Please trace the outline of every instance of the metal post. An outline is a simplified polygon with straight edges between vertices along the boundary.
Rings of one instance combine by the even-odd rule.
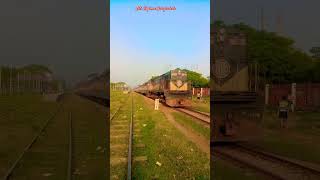
[[[72,140],[73,136],[72,127],[73,129],[72,124],[72,114],[73,113],[69,112],[69,152],[68,165],[67,180],[71,180],[72,178],[72,157],[73,150],[72,148],[73,146],[72,143],[73,145]]]
[[[9,93],[11,96],[12,92],[12,70],[13,68],[11,64],[11,66],[9,76]]]
[[[30,71],[29,78],[29,88],[28,86],[29,91],[32,90],[32,73]]]
[[[20,84],[19,86],[20,80],[19,73],[18,71],[17,78],[17,88],[19,94],[20,92]]]
[[[271,85],[267,84],[265,86],[265,105],[268,105],[269,101],[269,90],[270,86]]]
[[[290,88],[292,88],[291,91],[292,103],[293,107],[292,105],[292,111],[293,113],[296,105],[296,83],[292,83],[292,87]]]
[[[252,88],[252,65],[250,62],[249,67],[249,89],[251,92]]]
[[[37,91],[36,90],[36,80],[33,80],[32,83],[33,88],[33,92]]]
[[[23,89],[24,93],[26,90],[26,83],[27,85],[26,78],[26,71],[24,69],[24,76],[23,80],[24,80],[23,87],[24,91]]]
[[[2,75],[1,77],[2,73],[2,67],[0,65],[0,94],[2,94]]]
[[[257,80],[258,76],[257,71],[257,63],[255,63],[255,92],[257,92]]]

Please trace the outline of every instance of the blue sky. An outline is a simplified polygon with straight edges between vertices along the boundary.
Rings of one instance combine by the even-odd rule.
[[[192,69],[201,73],[208,77],[210,69],[209,59],[210,55],[210,0],[187,0],[189,1],[178,0],[111,0],[110,8],[110,34],[111,60],[110,64],[111,72],[111,81],[123,81],[127,82],[131,85],[137,85],[147,80],[153,75],[158,75],[176,67]],[[144,6],[176,6],[176,11],[151,11],[147,12],[143,11],[136,11],[137,5]]]

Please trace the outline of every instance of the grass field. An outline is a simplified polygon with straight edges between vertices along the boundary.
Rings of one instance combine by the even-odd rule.
[[[320,137],[320,125],[319,127],[320,119],[320,112],[300,112],[290,113],[288,123],[289,129],[284,129],[280,128],[280,122],[277,116],[277,112],[271,109],[267,109],[264,114],[263,120],[262,120],[260,125],[263,127],[263,131],[262,136],[254,141],[253,143],[257,145],[266,151],[278,154],[289,158],[311,162],[316,164],[320,164],[320,143],[319,145]],[[235,167],[229,164],[219,160],[216,160],[213,167],[213,178],[216,179],[260,179],[259,175],[258,175],[247,170]]]
[[[210,97],[204,97],[200,100],[198,100],[194,95],[192,98],[192,109],[196,110],[197,111],[208,113],[210,113]]]
[[[214,167],[211,167],[213,171],[212,179],[217,180],[260,180],[263,178],[257,174],[253,171],[249,169],[239,168],[234,166],[219,159],[214,159],[213,166]]]
[[[128,99],[129,95],[130,94],[125,94],[121,91],[110,91],[110,115],[113,115],[115,112],[121,105],[122,104]]]
[[[74,149],[73,154],[73,177],[80,179],[88,179],[88,177],[95,179],[106,179],[106,127],[107,123],[105,117],[106,109],[92,102],[74,95],[68,93],[60,102],[64,105],[55,118],[51,119],[53,113],[57,111],[59,104],[55,102],[47,102],[43,101],[41,96],[30,95],[6,97],[0,97],[1,101],[1,127],[1,144],[6,144],[0,148],[0,152],[1,178],[26,146],[30,143],[32,138],[37,134],[44,123],[50,118],[48,125],[44,132],[40,135],[38,140],[34,144],[25,154],[22,159],[14,170],[12,179],[66,179],[67,172],[69,143],[69,114],[72,113],[73,125],[73,144]]]
[[[110,100],[112,102],[110,107],[116,111],[121,104],[122,106],[114,117],[110,123],[110,144],[111,148],[110,153],[110,173],[111,179],[126,179],[127,173],[127,163],[126,163],[128,152],[129,127],[131,111],[131,98],[128,94],[124,94],[121,92],[116,92],[114,91]],[[117,106],[112,108],[112,104]]]
[[[102,180],[107,179],[107,174],[106,170],[108,161],[107,160],[107,143],[107,117],[106,119],[107,110],[106,108],[94,102],[78,97],[80,96],[70,95],[64,101],[65,107],[68,111],[72,113],[73,127],[73,170],[74,174],[72,178],[80,180],[92,179],[97,180]]]
[[[9,167],[16,159],[18,154],[20,154],[25,147],[38,132],[45,122],[58,108],[58,104],[54,102],[47,102],[43,101],[41,96],[33,95],[17,95],[13,96],[0,96],[0,160],[0,176],[4,175],[5,172]]]
[[[201,124],[191,117],[186,115],[179,112],[174,112],[173,115],[176,121],[182,125],[193,130],[203,136],[209,140],[210,138],[210,127],[207,127],[202,124]]]
[[[210,179],[210,162],[206,155],[202,152],[173,126],[166,120],[164,114],[160,111],[154,111],[152,107],[148,106],[142,96],[138,95],[134,95],[136,129],[140,129],[140,137],[134,139],[134,144],[141,143],[145,144],[146,148],[134,148],[134,156],[147,156],[148,160],[146,162],[134,164],[133,175],[134,179],[193,179],[191,178],[200,179]]]
[[[279,120],[275,111],[269,110],[264,114],[263,126],[265,130],[263,136],[256,144],[269,151],[285,156],[292,158],[301,160],[308,161],[320,164],[320,112],[298,112],[289,114],[288,125],[288,129],[281,129]]]

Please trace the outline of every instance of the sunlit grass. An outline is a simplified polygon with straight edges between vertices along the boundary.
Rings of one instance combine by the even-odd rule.
[[[144,164],[136,164],[134,167],[134,179],[150,179],[154,178],[159,179],[189,179],[193,178],[198,179],[210,179],[210,162],[206,155],[200,150],[171,124],[169,122],[161,111],[154,111],[152,107],[148,106],[145,101],[141,96],[135,95],[135,105],[136,109],[135,111],[136,119],[139,119],[138,126],[141,130],[141,138],[135,139],[133,143],[142,143],[146,145],[146,147],[142,149],[134,149],[134,155],[142,156],[143,155],[148,157],[148,161]],[[157,165],[157,162],[161,163],[161,166]]]
[[[192,109],[196,110],[197,111],[208,113],[210,113],[210,97],[201,97],[203,98],[199,100],[199,98],[198,100],[195,96],[193,97],[192,98]]]
[[[173,115],[176,121],[182,125],[193,130],[203,136],[209,140],[210,138],[210,127],[205,126],[195,121],[199,121],[195,119],[193,119],[190,117],[181,113],[175,112],[173,112]]]

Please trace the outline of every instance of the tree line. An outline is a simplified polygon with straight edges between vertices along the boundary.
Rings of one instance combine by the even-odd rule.
[[[36,92],[41,93],[39,92],[57,91],[63,88],[64,82],[54,79],[52,71],[48,67],[41,65],[32,64],[25,66],[21,67],[7,66],[0,66],[0,94],[11,94],[27,92]]]
[[[252,27],[248,25],[243,23],[228,25],[221,21],[215,21],[212,27],[219,27],[232,28],[237,29],[245,33],[247,36],[248,60],[252,63],[257,63],[259,68],[259,76],[267,82],[270,83],[288,83],[295,82],[299,83],[312,82],[320,82],[320,60],[309,54],[299,49],[294,46],[295,42],[294,40],[288,37],[285,37],[273,32],[263,31],[259,31]]]

